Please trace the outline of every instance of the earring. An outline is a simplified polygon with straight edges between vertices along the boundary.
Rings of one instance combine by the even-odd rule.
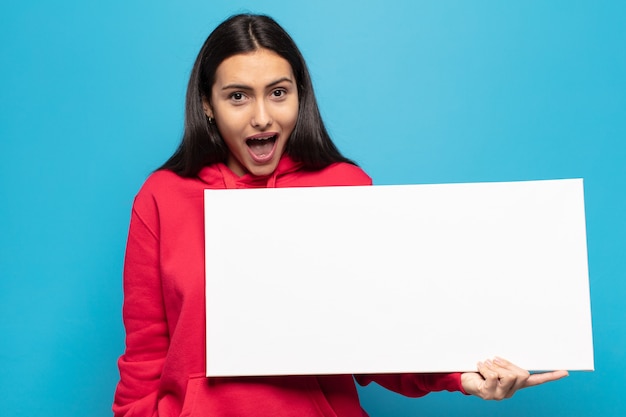
[[[209,116],[207,116],[208,123],[211,125],[213,125],[215,120],[213,117]]]

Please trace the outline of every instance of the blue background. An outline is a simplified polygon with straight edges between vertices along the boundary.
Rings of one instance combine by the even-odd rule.
[[[361,389],[363,404],[372,416],[480,416],[626,416],[624,389],[626,380],[626,262],[626,49],[626,1],[366,1],[264,2],[196,1],[10,1],[0,4],[0,342],[0,395],[3,416],[108,416],[117,377],[116,359],[123,351],[121,268],[132,198],[148,174],[171,154],[181,138],[184,91],[195,54],[210,31],[228,15],[245,10],[271,14],[292,34],[309,63],[324,118],[338,146],[371,174],[377,184],[465,182],[581,177],[585,179],[590,279],[596,362],[596,372],[576,372],[564,381],[521,392],[511,400],[493,403],[449,393],[435,393],[421,399],[407,399],[374,386]],[[498,306],[507,300],[492,300]]]

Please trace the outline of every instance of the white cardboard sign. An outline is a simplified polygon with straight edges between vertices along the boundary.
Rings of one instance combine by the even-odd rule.
[[[226,376],[473,371],[477,362],[500,355],[528,370],[590,370],[594,368],[582,179],[497,183],[223,190],[205,190],[207,376]]]

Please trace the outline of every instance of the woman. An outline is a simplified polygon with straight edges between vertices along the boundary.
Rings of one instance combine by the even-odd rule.
[[[330,139],[321,119],[304,59],[287,33],[270,17],[254,15],[237,15],[225,21],[208,37],[194,64],[187,92],[184,135],[180,147],[161,168],[150,176],[136,197],[133,207],[124,270],[124,321],[127,333],[126,350],[119,360],[120,376],[113,407],[116,416],[330,416],[353,417],[366,415],[359,404],[354,378],[361,384],[375,382],[407,396],[419,396],[438,390],[459,391],[489,399],[509,398],[518,389],[557,379],[568,374],[564,371],[532,375],[502,359],[478,363],[478,373],[378,375],[356,375],[216,378],[205,378],[203,189],[235,188],[369,185],[372,181],[359,167],[341,155]],[[263,207],[251,210],[262,219],[276,215],[263,212]],[[242,259],[249,242],[242,242]]]

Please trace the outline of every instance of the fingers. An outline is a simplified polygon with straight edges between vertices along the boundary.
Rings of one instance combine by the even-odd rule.
[[[499,400],[512,397],[519,389],[542,384],[560,379],[569,375],[567,371],[557,371],[533,374],[532,375],[527,371],[502,358],[497,357],[493,360],[478,363],[478,371],[483,380],[479,386],[476,395],[484,399],[488,399]]]
[[[529,372],[500,357],[495,357],[494,362],[499,368],[500,381],[506,381],[509,385],[509,389],[504,398],[510,398],[518,390],[527,386],[528,380],[530,376]]]
[[[469,372],[461,375],[461,380],[464,390],[469,394],[475,395],[481,398],[491,400],[500,400],[511,397],[520,389],[537,385],[557,380],[569,375],[567,371],[555,371],[542,373],[532,374],[504,359],[497,357],[495,359],[477,363],[478,373]]]
[[[498,384],[499,380],[497,371],[493,367],[492,362],[488,360],[484,362],[479,362],[477,365],[479,374],[483,377],[484,381],[480,389],[480,397],[484,399],[496,399],[496,392],[498,388]]]
[[[531,374],[526,385],[527,387],[539,385],[544,383],[554,381],[568,376],[570,374],[566,370],[555,371],[535,374]]]
[[[484,383],[482,387],[481,397],[485,399],[501,400],[505,398],[510,398],[516,391],[524,386],[529,376],[528,372],[511,364],[498,358],[492,361],[488,360],[478,364],[478,370],[484,379]]]
[[[527,371],[502,358],[496,357],[494,360],[495,363],[505,369],[511,370],[521,376],[525,376],[525,383],[517,388],[522,388],[539,385],[548,382],[554,381],[569,376],[568,372],[564,370],[538,373],[530,375]]]

